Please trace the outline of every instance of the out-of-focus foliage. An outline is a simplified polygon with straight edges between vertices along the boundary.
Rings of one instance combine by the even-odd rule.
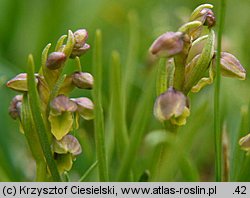
[[[213,3],[216,16],[218,8],[217,2],[213,1],[172,0],[156,0],[152,1],[142,0],[26,0],[20,1],[0,0],[0,126],[0,181],[22,181],[33,180],[35,168],[25,140],[19,132],[18,123],[12,120],[8,114],[8,106],[14,94],[4,86],[5,82],[16,74],[25,71],[27,56],[30,52],[34,55],[35,63],[38,69],[42,50],[48,42],[55,43],[57,38],[69,29],[74,31],[80,28],[86,28],[90,34],[88,43],[93,45],[95,29],[100,28],[103,33],[103,75],[104,79],[103,88],[103,99],[105,122],[108,123],[109,97],[109,78],[110,56],[112,49],[118,50],[121,54],[122,74],[124,73],[128,53],[129,33],[128,15],[132,12],[137,14],[139,22],[139,34],[137,44],[139,48],[138,53],[135,51],[136,58],[131,73],[135,74],[133,81],[130,95],[127,101],[128,108],[126,117],[129,128],[139,97],[145,90],[144,84],[147,80],[149,71],[153,68],[153,60],[148,58],[148,48],[156,37],[165,32],[177,29],[196,6],[203,3]],[[213,181],[214,169],[213,104],[213,86],[208,86],[198,93],[196,97],[192,98],[192,113],[185,127],[180,128],[178,140],[175,144],[169,143],[169,165],[166,169],[164,179],[168,181]],[[225,124],[230,140],[229,150],[230,158],[230,180],[235,181],[241,180],[250,181],[249,171],[244,174],[239,170],[248,170],[250,161],[239,148],[238,143],[239,137],[249,132],[249,114],[242,116],[241,112],[242,106],[248,106],[250,94],[249,87],[250,82],[247,71],[247,81],[239,81],[222,77],[221,93],[222,120]],[[250,1],[242,1],[238,4],[233,0],[228,0],[225,29],[223,39],[223,52],[228,50],[238,57],[244,67],[249,71],[250,57],[249,28],[250,18],[249,14]],[[153,159],[158,155],[157,145],[160,144],[159,133],[148,134],[163,127],[154,119],[153,114],[147,122],[147,126],[144,132],[145,141],[143,141],[138,152],[138,156],[133,165],[135,178],[139,178],[143,170],[154,167]],[[95,162],[95,150],[93,134],[93,121],[81,121],[78,134],[83,151],[75,163],[73,169],[70,173],[70,177],[75,181]],[[83,65],[85,71],[92,71],[92,48],[83,58],[85,65]],[[86,180],[95,181],[97,169],[94,169]],[[113,158],[117,157],[117,154],[112,154],[109,160],[112,168],[117,169],[116,164],[112,163]],[[76,97],[82,95],[81,91],[74,91]],[[113,140],[107,139],[107,146],[113,148],[109,143]],[[243,161],[242,165],[237,163],[237,158]],[[151,106],[144,107],[153,109],[153,100]],[[146,138],[150,135],[150,141]]]

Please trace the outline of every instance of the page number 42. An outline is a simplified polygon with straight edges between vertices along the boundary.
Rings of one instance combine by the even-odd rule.
[[[246,194],[246,186],[237,186],[233,194]]]

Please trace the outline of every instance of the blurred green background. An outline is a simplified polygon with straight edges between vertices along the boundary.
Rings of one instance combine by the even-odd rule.
[[[66,0],[0,0],[0,129],[0,181],[32,181],[34,177],[34,165],[24,137],[18,130],[18,122],[12,120],[8,114],[8,107],[11,99],[17,93],[6,88],[5,82],[19,73],[25,71],[26,67],[27,55],[33,53],[37,69],[39,68],[41,52],[48,42],[54,44],[61,35],[66,34],[68,29],[74,31],[80,28],[86,28],[89,33],[88,44],[93,45],[95,30],[99,28],[103,31],[104,79],[103,95],[108,97],[109,90],[105,83],[109,81],[108,76],[111,51],[115,49],[120,52],[123,65],[128,54],[129,32],[128,14],[132,12],[137,14],[139,22],[139,36],[137,42],[139,49],[135,54],[136,59],[133,72],[137,72],[129,102],[130,107],[127,112],[127,119],[130,124],[133,113],[133,109],[142,91],[144,83],[147,79],[147,72],[150,68],[150,63],[147,57],[148,49],[155,38],[166,31],[175,31],[184,22],[195,7],[203,3],[213,3],[215,12],[218,16],[218,1],[168,0]],[[173,167],[178,171],[185,163],[189,165],[195,176],[190,176],[185,171],[168,180],[177,181],[214,181],[214,175],[213,96],[213,85],[205,88],[197,94],[191,94],[191,115],[186,126],[180,129],[180,141],[177,149],[183,150],[187,155],[186,163],[177,160]],[[246,113],[249,101],[249,88],[250,82],[247,74],[247,79],[244,81],[222,78],[221,93],[222,121],[226,126],[230,141],[229,147],[230,151],[230,167],[232,171],[230,177],[232,181],[245,180],[250,180],[250,173],[246,173],[244,177],[240,177],[236,172],[242,169],[235,155],[238,145],[239,132],[246,134],[249,130],[247,114],[245,123],[242,124],[242,108]],[[245,69],[249,70],[250,56],[250,43],[249,39],[250,31],[250,17],[249,13],[250,1],[240,1],[228,0],[225,26],[223,40],[223,48],[238,57]],[[83,153],[76,161],[70,174],[73,180],[79,178],[94,161],[93,121],[81,121],[81,129],[78,134],[83,147]],[[139,176],[142,170],[147,169],[150,163],[148,158],[151,152],[147,143],[150,139],[142,143],[135,166]],[[92,58],[92,49],[81,60],[85,71],[91,72]],[[161,125],[152,116],[148,123],[145,135],[151,131],[160,129]],[[91,96],[90,92],[76,91],[72,94],[76,96],[86,95]],[[108,101],[104,101],[104,112],[108,110]],[[171,155],[171,160],[175,161],[175,155]],[[244,152],[239,151],[240,155],[244,157]],[[95,173],[88,179],[95,178]],[[154,108],[150,105],[144,108]],[[117,168],[114,163],[113,168]],[[170,166],[169,171],[173,171]]]

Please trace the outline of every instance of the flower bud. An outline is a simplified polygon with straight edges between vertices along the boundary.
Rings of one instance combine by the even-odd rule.
[[[212,9],[213,7],[213,5],[211,4],[202,4],[200,5],[196,8],[195,9],[192,13],[190,17],[190,21],[194,21],[195,20],[201,16],[204,15],[203,10],[206,9]]]
[[[244,80],[246,77],[246,71],[243,66],[242,66],[237,58],[231,54],[226,52],[222,52],[221,55],[220,65],[221,67],[221,74],[226,77],[230,77],[237,78],[241,80]],[[216,53],[215,56],[213,58],[213,67],[215,71],[216,63]]]
[[[186,117],[189,116],[189,106],[187,98],[182,92],[178,91],[177,92],[174,88],[170,87],[167,91],[160,95],[156,100],[154,107],[154,113],[155,117],[159,119],[161,121],[169,120],[174,124],[178,125],[182,125],[185,124]]]
[[[77,104],[77,111],[79,112],[80,116],[87,120],[90,120],[94,118],[94,114],[93,112],[94,108],[94,104],[93,103],[90,99],[85,97],[80,97],[82,98],[78,98],[70,99],[73,101]]]
[[[243,150],[247,151],[249,154],[250,150],[250,133],[240,139],[239,142],[239,144]]]
[[[12,100],[9,107],[9,113],[10,115],[13,119],[17,119],[19,116],[20,118],[21,108],[23,96],[21,95],[16,95]]]
[[[66,55],[62,52],[53,52],[50,54],[49,55],[47,59],[46,65],[49,69],[54,70],[59,69],[66,60]]]
[[[211,12],[213,11],[209,9],[209,11],[207,13],[206,19],[204,23],[205,26],[206,24],[209,28],[215,26],[216,22],[216,19],[213,12]]]
[[[192,21],[195,20],[195,21],[199,21],[203,24],[209,26],[207,27],[211,27],[214,26],[216,22],[214,14],[212,10],[208,8],[203,8],[205,9],[199,10],[201,11],[195,14],[197,15],[193,16],[192,17]]]
[[[75,33],[74,31],[74,35],[75,43],[74,48],[80,48],[84,46],[86,41],[88,37],[88,33],[86,29],[81,29],[77,30]]]
[[[52,100],[52,101],[50,105],[54,115],[59,115],[63,113],[61,112],[75,112],[77,109],[77,105],[67,97],[63,95],[60,95],[58,96]]]
[[[94,81],[94,80],[93,76],[89,73],[83,72],[75,72],[72,76],[72,80],[75,86],[81,89],[92,89]]]
[[[200,21],[202,22],[202,24],[209,26],[207,27],[211,27],[215,25],[215,17],[213,11],[211,10],[213,7],[213,5],[209,4],[203,4],[199,6],[198,6],[193,12],[190,17],[190,21],[195,21],[193,20]]]
[[[81,47],[79,48],[73,48],[73,49],[70,55],[70,58],[75,58],[77,55],[79,57],[87,52],[90,47],[90,45],[86,43]]]
[[[216,21],[213,11],[210,9],[214,7],[210,4],[205,4],[198,6],[191,15],[190,20],[191,21],[199,21],[203,24],[199,27],[191,29],[188,33],[192,38],[192,40],[195,40],[202,35],[203,29],[204,29],[202,25],[206,25],[204,26],[208,26],[209,29],[215,25]]]
[[[74,136],[70,135],[66,135],[60,140],[58,140],[54,139],[53,144],[53,150],[55,153],[62,154],[70,153],[75,156],[80,154],[82,151],[81,146],[79,142]]]
[[[27,84],[27,73],[21,73],[19,74],[12,79],[7,82],[6,85],[8,87],[16,91],[28,91]],[[36,83],[38,82],[36,78]]]
[[[183,38],[184,36],[182,32],[167,32],[158,37],[153,43],[150,48],[150,52],[158,57],[171,57],[179,53],[183,50],[184,44]]]

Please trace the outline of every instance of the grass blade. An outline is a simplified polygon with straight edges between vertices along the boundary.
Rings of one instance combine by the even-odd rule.
[[[118,173],[118,181],[127,181],[129,180],[129,176],[131,172],[131,168],[141,141],[148,122],[152,114],[153,98],[155,94],[155,70],[148,79],[148,80],[145,85],[144,92],[141,97],[135,112],[133,121],[131,125],[130,137],[129,142],[130,142],[129,147],[127,147],[122,161],[120,169]]]
[[[126,64],[124,72],[124,79],[123,88],[124,102],[126,106],[127,104],[126,99],[127,101],[129,97],[131,92],[131,84],[132,84],[136,73],[135,70],[136,58],[138,54],[139,50],[139,43],[140,45],[139,39],[140,41],[139,34],[139,22],[137,14],[135,11],[131,11],[128,15],[129,23],[129,39],[128,52],[126,60]]]
[[[61,179],[55,162],[53,158],[49,141],[46,131],[46,128],[43,120],[40,106],[38,93],[36,87],[34,71],[34,63],[32,55],[29,55],[28,60],[28,70],[27,72],[28,76],[28,80],[29,100],[31,108],[31,112],[34,120],[36,130],[38,134],[39,139],[43,152],[45,158],[50,171],[53,179],[55,181],[61,181]]]
[[[235,135],[233,140],[232,141],[232,153],[231,162],[230,181],[236,182],[240,181],[244,181],[244,177],[246,177],[248,171],[244,168],[246,168],[245,165],[248,164],[247,161],[248,156],[246,156],[246,152],[241,149],[239,143],[239,139],[247,134],[249,130],[249,107],[245,106],[243,106],[241,110],[241,119],[239,128],[237,134],[233,134]],[[247,168],[249,167],[248,165]]]
[[[89,175],[96,167],[98,165],[98,161],[95,162],[91,165],[80,179],[79,182],[82,182],[86,180],[86,179]]]
[[[215,163],[216,177],[216,181],[222,181],[222,135],[221,131],[220,114],[220,77],[221,79],[220,72],[220,61],[221,47],[222,35],[224,24],[225,13],[226,7],[226,0],[221,0],[220,3],[220,12],[218,30],[217,50],[216,65],[216,73],[214,95],[214,123],[215,143],[215,152],[216,158]]]
[[[125,116],[124,101],[124,97],[122,97],[121,74],[121,69],[120,56],[118,52],[114,51],[113,50],[111,62],[111,67],[110,72],[111,70],[110,90],[111,94],[112,116],[113,129],[115,134],[116,143],[118,150],[118,158],[122,158],[119,156],[123,156],[124,152],[124,149],[127,147],[128,143],[128,138],[126,122]]]
[[[95,120],[94,118],[95,134],[95,140],[96,148],[97,160],[99,163],[99,177],[100,181],[105,182],[103,181],[108,181],[108,171],[107,164],[106,149],[104,137],[104,121],[102,103],[102,50],[102,38],[101,31],[97,29],[96,34],[94,50],[93,70],[93,74],[95,78],[95,82],[93,92],[93,98],[95,106],[94,111]]]

